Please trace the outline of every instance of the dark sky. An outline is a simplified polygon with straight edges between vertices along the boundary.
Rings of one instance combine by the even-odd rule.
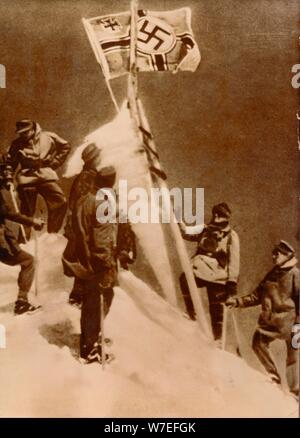
[[[227,201],[233,211],[233,223],[240,236],[242,262],[241,289],[247,289],[255,284],[270,266],[270,251],[274,243],[281,237],[297,245],[298,159],[295,115],[298,108],[298,92],[291,87],[292,65],[298,63],[299,0],[148,0],[142,0],[140,6],[155,10],[173,9],[184,6],[192,6],[193,29],[202,54],[202,61],[197,73],[165,74],[140,74],[140,91],[157,144],[163,165],[168,175],[170,187],[204,187],[207,219],[213,203]],[[0,63],[5,65],[7,70],[7,89],[0,89],[1,116],[0,123],[0,138],[3,151],[14,137],[15,120],[26,117],[33,118],[48,130],[55,131],[76,146],[87,133],[113,117],[114,109],[81,22],[81,18],[127,10],[129,1],[95,0],[40,0],[32,1],[0,0]],[[120,100],[125,94],[124,81],[117,79],[113,86]]]

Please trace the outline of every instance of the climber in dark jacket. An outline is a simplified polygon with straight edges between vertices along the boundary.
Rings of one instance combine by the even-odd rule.
[[[96,214],[98,206],[104,201],[97,202],[96,192],[102,187],[113,187],[116,176],[114,168],[109,167],[101,170],[96,176],[93,188],[84,196],[80,197],[76,204],[76,208],[72,213],[72,227],[74,235],[73,246],[73,251],[64,252],[63,259],[64,273],[69,276],[74,276],[82,281],[81,335],[80,340],[80,357],[88,363],[101,360],[100,325],[100,294],[104,298],[104,312],[106,316],[113,300],[113,288],[117,280],[117,264],[115,254],[117,235],[117,224],[112,222],[102,223],[98,222]]]
[[[101,161],[101,150],[94,144],[89,144],[83,151],[81,156],[84,163],[84,166],[80,174],[76,176],[71,186],[68,204],[68,212],[64,234],[68,241],[65,253],[73,252],[74,240],[74,234],[72,226],[72,212],[77,209],[76,204],[80,198],[90,192],[93,187],[96,175],[97,175],[97,169],[100,165]],[[69,303],[76,307],[80,307],[82,302],[82,294],[84,287],[82,280],[75,276],[73,288],[69,297]]]
[[[19,289],[17,301],[16,300],[14,310],[15,314],[30,313],[36,310],[36,307],[29,303],[28,298],[28,294],[32,285],[34,277],[34,258],[28,253],[21,249],[13,232],[8,226],[6,222],[7,220],[31,227],[37,230],[41,230],[43,226],[43,222],[39,219],[34,219],[18,213],[13,210],[5,199],[9,197],[9,190],[7,184],[8,183],[4,168],[0,165],[0,262],[10,266],[20,265],[21,269],[18,278],[18,283]]]
[[[132,262],[135,256],[135,246],[131,240],[134,235],[131,229],[124,225],[122,234],[118,235],[118,223],[114,221],[99,222],[98,211],[99,207],[106,206],[108,202],[116,202],[109,200],[99,200],[98,193],[105,188],[112,188],[116,178],[116,173],[114,167],[110,166],[101,169],[96,175],[93,186],[86,195],[80,197],[72,214],[72,228],[74,237],[72,249],[63,253],[63,261],[64,271],[67,276],[74,276],[81,280],[82,290],[81,330],[80,349],[81,358],[88,363],[101,360],[100,325],[100,294],[104,300],[104,315],[108,314],[114,295],[113,289],[117,281],[117,260],[120,255],[123,267],[127,269],[127,264]],[[111,207],[116,208],[116,204]],[[124,254],[128,248],[128,253]]]
[[[72,213],[77,207],[77,203],[80,198],[84,196],[93,189],[95,178],[97,174],[97,169],[101,162],[101,150],[94,144],[90,144],[82,151],[82,159],[84,163],[83,171],[75,178],[71,187],[69,199],[69,213],[67,217],[65,232],[65,237],[69,240],[64,254],[68,259],[68,254],[74,253],[74,238],[75,234],[72,225]],[[118,223],[117,232],[116,257],[119,261],[122,269],[128,269],[128,265],[133,263],[136,258],[136,252],[135,235],[129,223],[126,221],[123,223]],[[69,303],[76,307],[80,307],[82,302],[82,294],[84,290],[84,286],[82,280],[75,276],[74,285],[69,297]],[[105,183],[104,179],[101,180]]]

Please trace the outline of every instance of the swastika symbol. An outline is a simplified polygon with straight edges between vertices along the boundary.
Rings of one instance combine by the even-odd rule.
[[[117,30],[115,28],[119,29],[121,26],[120,22],[115,18],[109,17],[110,18],[102,19],[101,18],[100,22],[105,29],[111,28],[110,29],[113,31]]]
[[[145,44],[149,44],[149,42],[153,39],[157,41],[156,45],[153,48],[155,51],[158,50],[165,41],[159,34],[161,32],[165,34],[170,36],[172,34],[171,33],[160,27],[158,25],[152,26],[151,25],[148,20],[145,20],[142,26],[140,30],[139,28],[139,35],[142,34],[146,35],[146,39],[138,38],[138,41],[142,42]],[[152,29],[148,32],[147,27],[151,27]]]
[[[140,53],[148,55],[164,55],[170,52],[176,44],[176,35],[171,25],[166,21],[160,18],[150,15],[145,16],[138,19],[137,48]]]

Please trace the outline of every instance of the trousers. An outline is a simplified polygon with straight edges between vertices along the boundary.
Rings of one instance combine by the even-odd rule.
[[[212,329],[215,340],[219,340],[222,336],[224,307],[223,304],[226,300],[228,296],[225,285],[221,284],[208,282],[195,277],[196,284],[198,288],[206,287],[207,291]],[[180,282],[181,290],[185,304],[187,312],[191,319],[195,321],[195,312],[189,289],[185,274],[183,273],[180,277]]]
[[[270,349],[270,345],[276,338],[270,337],[262,333],[258,330],[256,330],[253,337],[252,343],[252,347],[258,358],[268,373],[275,377],[280,384],[281,378],[276,365],[271,354]],[[291,339],[285,341],[287,349],[286,366],[286,372],[287,382],[291,391],[297,394],[299,391],[299,351],[292,347]]]
[[[1,262],[7,265],[12,266],[20,265],[21,269],[18,276],[18,286],[19,288],[18,299],[27,300],[28,293],[30,290],[33,282],[35,269],[34,262],[34,258],[28,253],[23,250],[19,250],[16,254],[11,255],[7,254],[0,254],[0,262]]]
[[[112,287],[108,288],[102,288],[96,280],[82,280],[81,284],[83,288],[82,300],[81,317],[80,356],[85,359],[99,340],[101,333],[101,323],[100,300],[100,295],[103,295],[104,305],[104,316],[108,315],[113,299],[114,293]]]
[[[63,223],[67,208],[67,202],[63,192],[59,185],[54,181],[47,181],[32,185],[18,185],[18,193],[20,201],[20,207],[21,213],[32,218],[35,213],[37,197],[39,193],[46,202],[48,214],[48,222],[47,229],[48,233],[55,233],[59,231]],[[28,240],[30,237],[30,228],[25,226],[26,236]]]

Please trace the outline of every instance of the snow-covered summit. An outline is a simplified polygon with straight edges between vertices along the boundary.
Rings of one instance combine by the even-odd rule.
[[[31,316],[13,317],[11,303],[15,300],[17,291],[16,278],[18,269],[0,265],[1,290],[0,301],[0,323],[5,325],[7,349],[0,349],[0,417],[171,417],[280,417],[297,416],[297,405],[294,400],[268,381],[264,375],[252,369],[241,359],[229,353],[219,351],[205,341],[197,324],[184,318],[180,312],[165,301],[132,273],[123,271],[120,275],[120,286],[115,288],[115,296],[110,313],[105,321],[106,335],[114,339],[110,349],[117,358],[103,371],[98,364],[83,365],[77,360],[78,352],[80,311],[68,305],[66,292],[70,290],[71,282],[63,276],[60,259],[65,243],[64,237],[44,234],[39,240],[39,250],[43,261],[40,272],[40,294],[38,298],[43,304],[43,311]],[[30,241],[29,250],[33,249]]]

